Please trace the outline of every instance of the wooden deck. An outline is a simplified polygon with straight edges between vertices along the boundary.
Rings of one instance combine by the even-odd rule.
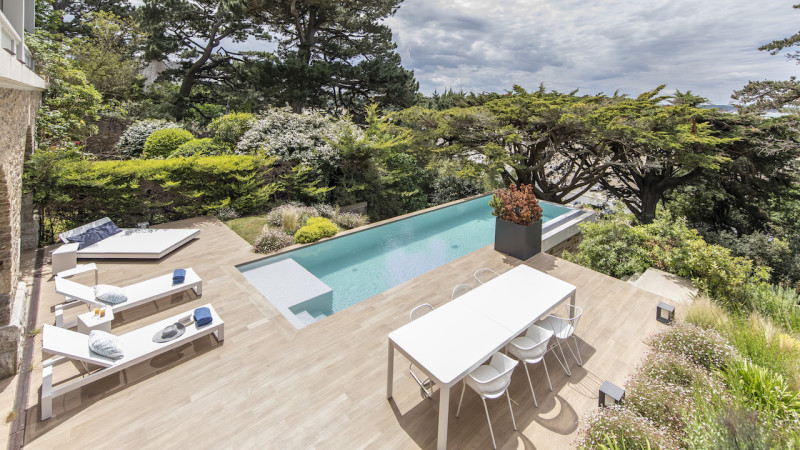
[[[207,447],[330,448],[435,448],[439,399],[425,400],[407,370],[408,362],[395,352],[394,400],[386,400],[387,333],[407,323],[409,309],[425,301],[437,307],[450,299],[451,288],[458,283],[476,284],[471,274],[480,267],[490,267],[501,273],[520,263],[486,247],[298,331],[248,283],[233,265],[258,258],[244,241],[214,218],[199,218],[169,224],[173,227],[201,227],[201,237],[158,262],[99,262],[101,283],[123,285],[170,272],[175,268],[192,267],[204,280],[202,299],[188,292],[118,314],[113,331],[124,332],[210,302],[226,322],[225,341],[219,344],[210,336],[54,400],[54,418],[40,423],[38,401],[41,384],[41,336],[37,340],[26,421],[25,446],[31,448],[123,448],[193,446]],[[585,312],[577,332],[585,365],[580,369],[569,354],[573,375],[568,378],[551,354],[547,356],[554,392],[549,392],[541,365],[531,367],[540,407],[534,408],[524,371],[516,368],[510,389],[518,431],[514,433],[505,400],[488,401],[498,448],[564,448],[573,441],[583,413],[596,407],[598,386],[606,379],[621,385],[646,348],[645,338],[663,326],[654,320],[655,306],[661,298],[626,283],[542,253],[524,263],[577,286],[577,303]],[[483,408],[478,396],[467,391],[460,418],[454,418],[460,386],[451,395],[449,441],[451,448],[489,448],[491,442]],[[55,294],[48,263],[41,284],[38,324],[54,322],[52,307],[64,299]],[[56,372],[56,381],[78,374],[76,367],[65,363]],[[91,282],[92,275],[84,275],[75,281]]]

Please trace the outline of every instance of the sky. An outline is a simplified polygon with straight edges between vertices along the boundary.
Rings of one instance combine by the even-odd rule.
[[[729,104],[731,94],[751,80],[785,80],[800,73],[800,67],[783,56],[757,50],[760,45],[795,34],[800,28],[800,11],[792,8],[793,0],[649,0],[506,0],[501,2],[458,0],[404,0],[396,14],[384,22],[391,27],[404,68],[414,71],[422,93],[428,95],[448,89],[478,92],[506,92],[515,84],[534,91],[542,82],[548,90],[568,92],[578,88],[580,94],[613,93],[636,95],[666,83],[665,93],[690,90],[716,104]]]

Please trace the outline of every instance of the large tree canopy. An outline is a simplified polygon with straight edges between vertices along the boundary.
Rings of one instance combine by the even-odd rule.
[[[732,98],[739,101],[748,111],[764,111],[770,109],[777,109],[785,107],[800,107],[800,82],[793,75],[789,80],[781,81],[751,81],[740,90],[734,92]],[[774,56],[785,50],[793,49],[795,50],[786,54],[787,59],[800,63],[800,51],[795,49],[800,45],[800,32],[791,36],[771,42],[760,47],[759,50],[768,51]],[[792,7],[800,10],[800,3]]]
[[[191,103],[202,99],[192,97],[194,87],[199,84],[213,87],[219,83],[229,81],[230,73],[222,70],[234,61],[241,61],[240,54],[226,49],[226,45],[235,42],[242,42],[252,35],[260,35],[262,29],[251,13],[249,0],[145,0],[141,9],[142,25],[148,36],[148,43],[145,55],[146,59],[168,60],[177,61],[178,67],[165,72],[166,76],[176,79],[180,84],[173,114],[179,119],[183,118]]]
[[[263,58],[253,70],[259,89],[287,103],[297,112],[308,106],[325,109],[336,114],[344,110],[363,115],[367,102],[375,101],[383,105],[406,107],[415,102],[418,86],[411,72],[402,68],[389,27],[382,24],[382,20],[394,14],[401,0],[353,0],[343,1],[321,0],[295,0],[285,1],[255,0],[262,19],[276,36],[277,44],[276,58]]]

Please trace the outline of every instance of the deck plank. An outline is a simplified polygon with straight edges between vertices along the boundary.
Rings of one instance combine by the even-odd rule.
[[[176,268],[193,267],[204,281],[202,298],[187,292],[121,313],[112,328],[119,334],[210,302],[226,322],[225,343],[219,344],[209,336],[53,401],[54,418],[39,422],[38,397],[41,385],[40,363],[32,373],[25,442],[29,448],[80,447],[130,448],[172,446],[181,441],[206,447],[339,448],[435,448],[439,393],[431,400],[423,400],[402,356],[395,354],[394,399],[385,400],[387,333],[407,323],[409,310],[423,301],[439,306],[450,300],[451,289],[458,283],[476,284],[471,273],[484,266],[502,273],[521,263],[486,247],[297,331],[233,266],[258,258],[244,241],[215,218],[199,218],[171,223],[171,227],[202,228],[199,239],[156,262],[98,262],[101,283],[123,285],[166,273]],[[568,378],[551,354],[546,357],[554,391],[549,393],[541,364],[531,367],[540,407],[534,409],[524,372],[517,368],[510,389],[519,431],[514,433],[505,401],[488,402],[499,448],[565,448],[575,439],[578,422],[584,413],[596,406],[598,386],[606,379],[621,385],[647,348],[646,337],[664,326],[654,320],[655,306],[662,298],[626,283],[543,253],[524,263],[577,286],[577,304],[586,310],[577,332],[585,365],[578,368],[568,353],[574,374]],[[474,392],[466,392],[460,419],[454,417],[461,386],[456,386],[451,397],[449,439],[452,448],[486,448],[491,442],[481,402]],[[52,306],[60,302],[46,268],[41,285],[39,324],[53,322]],[[66,363],[56,373],[57,379],[75,373],[75,368]],[[40,340],[34,358],[37,364],[41,362]]]

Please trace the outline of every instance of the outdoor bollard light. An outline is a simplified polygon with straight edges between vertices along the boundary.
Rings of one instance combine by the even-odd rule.
[[[598,402],[598,407],[606,407],[606,396],[613,398],[615,404],[620,402],[624,399],[625,393],[624,389],[620,388],[607,380],[602,384],[599,391]]]
[[[657,312],[656,317],[657,321],[662,323],[669,324],[674,321],[675,311],[675,306],[661,302],[657,306]],[[666,317],[664,314],[666,311]]]

